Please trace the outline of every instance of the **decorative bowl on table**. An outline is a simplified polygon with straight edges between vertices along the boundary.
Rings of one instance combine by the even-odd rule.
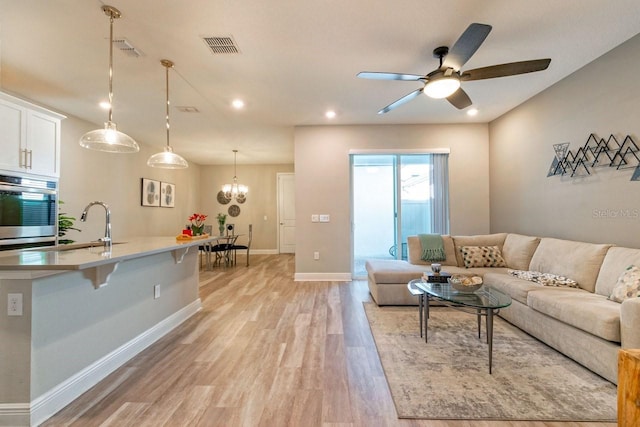
[[[453,289],[461,293],[473,293],[481,289],[483,285],[483,281],[482,277],[478,276],[454,275],[446,280],[451,284]]]

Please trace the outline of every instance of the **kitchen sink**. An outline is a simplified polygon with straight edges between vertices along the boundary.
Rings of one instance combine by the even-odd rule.
[[[32,248],[27,250],[34,251],[40,251],[49,252],[54,251],[58,252],[91,248],[100,247],[104,246],[103,242],[94,241],[96,242],[90,242],[70,244],[53,246],[37,248]],[[127,242],[112,242],[112,245],[117,245],[122,244]]]

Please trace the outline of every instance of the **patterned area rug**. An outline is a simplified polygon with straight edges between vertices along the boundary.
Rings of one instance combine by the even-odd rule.
[[[482,339],[477,339],[477,325],[475,316],[445,307],[432,308],[429,323],[429,343],[419,336],[418,312],[416,307],[381,307],[365,302],[365,309],[399,418],[478,420],[608,421],[616,421],[617,387],[500,318],[494,318],[493,374],[488,374],[488,351],[483,320]]]

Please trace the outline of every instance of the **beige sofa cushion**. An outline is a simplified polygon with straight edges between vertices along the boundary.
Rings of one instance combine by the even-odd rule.
[[[527,296],[530,290],[542,289],[543,285],[526,280],[517,278],[506,273],[506,271],[503,273],[491,272],[484,275],[483,279],[484,279],[485,286],[491,286],[503,293],[508,295],[514,300],[526,305],[527,303]],[[503,269],[495,269],[499,271]]]
[[[464,266],[464,263],[462,255],[460,251],[460,247],[465,246],[498,246],[502,252],[502,249],[507,233],[498,233],[498,234],[466,236],[453,236],[453,240],[455,247],[455,254],[458,266]]]
[[[411,280],[420,278],[425,271],[430,271],[429,267],[412,265],[405,261],[397,260],[368,260],[365,265],[368,275],[378,284],[406,284]]]
[[[636,249],[619,247],[611,247],[607,252],[598,275],[595,288],[595,292],[600,295],[609,296],[616,284],[617,280],[629,265],[635,265],[640,267],[640,249]]]
[[[545,288],[547,289],[532,290],[528,293],[527,305],[533,309],[570,325],[609,341],[620,342],[621,338],[620,329],[620,304],[609,300],[606,297],[579,289],[573,289]]]
[[[507,235],[503,245],[502,254],[508,267],[517,270],[529,270],[530,262],[540,242],[540,237],[535,237],[511,233]]]
[[[430,265],[430,262],[421,259],[422,253],[422,249],[419,237],[417,236],[410,236],[407,238],[408,244],[408,260],[410,264],[419,265]],[[453,238],[449,235],[442,235],[443,242],[446,258],[444,261],[438,262],[443,265],[455,266],[458,265],[454,247]]]
[[[580,288],[594,293],[596,280],[605,255],[612,244],[596,244],[549,238],[542,238],[531,260],[529,270],[560,275],[577,281]]]

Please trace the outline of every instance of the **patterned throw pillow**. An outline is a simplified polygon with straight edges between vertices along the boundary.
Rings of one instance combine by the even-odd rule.
[[[512,270],[508,270],[508,273],[518,278],[538,283],[544,286],[557,287],[567,287],[578,288],[579,286],[575,280],[562,276],[549,273],[545,273],[534,271]]]
[[[631,265],[621,274],[609,298],[610,300],[621,303],[628,298],[640,297],[640,268],[634,265]]]
[[[459,248],[463,258],[465,268],[478,267],[506,267],[506,264],[498,246],[463,246]]]

